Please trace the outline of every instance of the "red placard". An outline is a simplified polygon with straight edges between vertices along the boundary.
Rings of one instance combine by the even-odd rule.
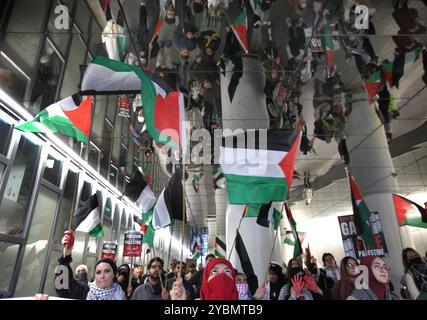
[[[123,256],[132,257],[140,257],[142,252],[142,235],[140,231],[127,231],[125,232],[124,243]]]
[[[116,242],[110,241],[104,241],[102,251],[100,260],[101,259],[108,259],[106,258],[113,260],[115,263],[116,258],[117,246],[118,246]]]

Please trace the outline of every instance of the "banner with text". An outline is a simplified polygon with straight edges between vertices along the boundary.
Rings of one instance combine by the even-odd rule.
[[[101,258],[102,259],[110,259],[114,261],[115,263],[117,250],[118,245],[116,242],[112,241],[104,241],[102,249]]]
[[[139,231],[126,231],[125,233],[124,242],[123,257],[127,256],[128,257],[140,257],[142,252],[142,233]]]
[[[357,235],[356,225],[354,224],[354,215],[339,216],[338,219],[344,247],[345,256],[351,256],[357,259],[367,256],[375,255],[380,256],[387,256],[388,254],[384,236],[382,229],[378,212],[372,212],[370,219],[371,228],[372,228],[375,240],[376,246],[372,247],[365,243],[360,236]]]

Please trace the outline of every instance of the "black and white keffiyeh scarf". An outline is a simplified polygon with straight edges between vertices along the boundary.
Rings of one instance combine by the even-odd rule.
[[[90,290],[87,296],[87,300],[126,300],[126,298],[125,294],[119,284],[116,282],[113,283],[112,287],[108,288],[101,288],[96,285],[95,281],[88,284]]]

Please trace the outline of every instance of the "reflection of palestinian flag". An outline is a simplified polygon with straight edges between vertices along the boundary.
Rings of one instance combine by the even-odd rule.
[[[215,242],[215,247],[214,245],[215,250],[214,253],[216,257],[225,258],[226,258],[226,245],[220,238],[216,237]]]
[[[158,20],[155,28],[153,34],[151,41],[151,44],[157,36],[161,29],[164,23],[164,22],[159,16],[159,19]]]
[[[393,200],[394,202],[399,226],[405,226],[405,225],[414,227],[427,228],[427,210],[416,203],[408,199],[398,195],[393,194]]]
[[[184,107],[184,98],[182,93],[178,91],[169,92],[170,88],[166,88],[163,82],[157,80],[153,80],[138,67],[121,62],[100,57],[96,57],[91,64],[88,65],[84,72],[81,83],[81,91],[86,93],[90,92],[95,95],[118,94],[122,94],[140,92],[143,103],[143,109],[145,117],[145,123],[150,134],[156,142],[176,148],[185,147],[185,128],[183,122],[185,118]]]
[[[156,203],[156,198],[154,194],[149,186],[145,180],[142,173],[137,169],[131,181],[126,185],[124,195],[126,196],[133,202],[141,209],[143,213],[150,211]]]
[[[192,250],[193,258],[191,258],[197,261],[201,254],[200,244],[199,246],[198,242],[195,242],[195,243]]]
[[[326,57],[329,74],[332,72],[334,65],[334,51],[333,53],[334,48],[332,36],[332,32],[331,28],[329,24],[325,24],[322,31],[323,34],[321,39],[324,52]]]
[[[247,54],[248,50],[249,52],[248,40],[247,31],[248,33],[247,22],[247,13],[246,11],[242,11],[240,15],[233,21],[232,28],[234,32],[236,37]]]
[[[407,52],[400,53],[396,53],[392,56],[385,60],[382,64],[383,73],[390,87],[394,87],[399,88],[399,82],[401,78],[406,72],[406,68],[410,66],[413,62],[417,60],[421,52],[421,48],[415,48],[414,50]]]
[[[90,131],[92,108],[92,97],[88,97],[82,101],[78,95],[74,95],[63,99],[49,106],[43,110],[33,119],[15,127],[17,129],[23,131],[27,131],[35,133],[60,133],[67,136],[75,138],[78,142],[83,142],[87,144]]]
[[[230,137],[223,139],[223,145],[221,148],[221,155],[220,159],[221,167],[227,182],[227,190],[230,204],[265,204],[274,201],[283,201],[287,199],[287,195],[292,182],[295,160],[298,151],[301,138],[301,132],[294,131],[271,129],[273,130],[255,130],[236,135],[229,141]],[[265,142],[260,137],[261,134],[267,135]],[[246,142],[246,145],[241,145],[241,141]]]
[[[99,238],[104,236],[101,220],[101,212],[99,207],[98,198],[97,194],[94,194],[74,213],[73,219],[72,230],[87,233],[92,236]]]
[[[370,75],[369,78],[364,81],[364,85],[368,93],[368,97],[369,103],[372,103],[374,99],[373,99],[377,94],[381,86],[381,73],[380,71],[376,71],[376,72]]]

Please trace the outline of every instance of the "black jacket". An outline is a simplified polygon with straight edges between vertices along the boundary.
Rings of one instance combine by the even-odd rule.
[[[55,271],[55,279],[54,283],[56,292],[59,297],[64,298],[82,300],[86,300],[87,295],[89,291],[89,286],[86,284],[78,281],[74,278],[74,274],[70,266],[72,259],[71,255],[65,257],[61,256],[58,260],[60,266],[65,266],[68,271],[68,278],[69,288],[59,289],[56,282],[57,278],[62,275],[65,276],[62,272],[56,273]],[[61,283],[63,284],[63,281],[58,281]]]

